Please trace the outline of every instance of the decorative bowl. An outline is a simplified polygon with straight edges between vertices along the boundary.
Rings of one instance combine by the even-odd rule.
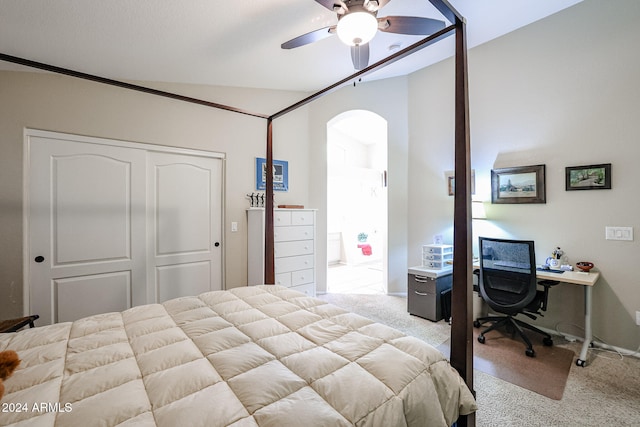
[[[576,263],[576,267],[580,270],[584,272],[589,272],[594,266],[594,264],[590,262],[581,261],[583,262],[578,262]]]

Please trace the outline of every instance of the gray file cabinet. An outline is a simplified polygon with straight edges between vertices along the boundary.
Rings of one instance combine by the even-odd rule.
[[[451,288],[452,284],[452,268],[448,268],[435,270],[423,267],[411,267],[408,271],[408,312],[413,315],[425,318],[434,321],[438,321],[442,319],[441,300],[441,295],[443,291]]]

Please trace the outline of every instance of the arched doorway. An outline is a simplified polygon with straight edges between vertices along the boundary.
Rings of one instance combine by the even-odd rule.
[[[387,293],[387,189],[386,182],[387,160],[387,121],[375,113],[364,110],[352,110],[338,115],[328,122],[327,127],[327,291],[337,293]]]

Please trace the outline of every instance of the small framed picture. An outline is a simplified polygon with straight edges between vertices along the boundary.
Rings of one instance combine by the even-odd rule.
[[[532,166],[516,167],[496,169],[491,171],[492,203],[497,204],[545,203],[546,203],[545,178],[545,165],[536,165]]]
[[[447,183],[447,191],[449,196],[454,196],[455,192],[455,180],[454,171],[445,171],[445,175]],[[471,194],[475,196],[475,171],[473,168],[471,171]]]
[[[288,162],[280,160],[273,160],[273,191],[288,191]],[[256,190],[266,190],[266,158],[256,158]]]
[[[578,166],[566,167],[565,170],[565,186],[566,191],[577,190],[611,189],[611,164],[599,164],[597,165]]]

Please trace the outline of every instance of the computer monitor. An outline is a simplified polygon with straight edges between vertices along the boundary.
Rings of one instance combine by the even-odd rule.
[[[479,237],[479,248],[481,255],[482,269],[489,269],[507,271],[530,274],[532,266],[535,268],[535,258],[534,241],[528,240],[519,240]]]

